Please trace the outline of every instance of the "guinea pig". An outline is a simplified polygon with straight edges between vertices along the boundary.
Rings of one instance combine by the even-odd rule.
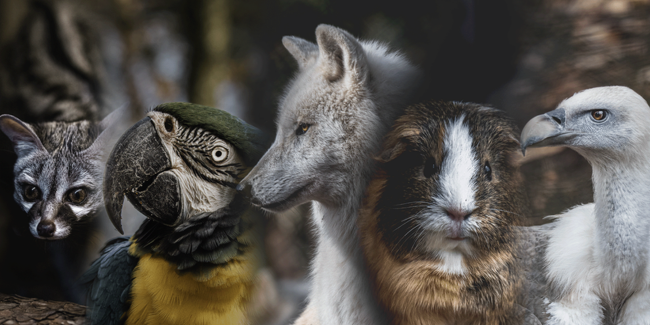
[[[520,234],[517,227],[525,210],[526,201],[517,165],[518,131],[514,123],[501,112],[493,108],[477,104],[453,102],[432,102],[410,106],[397,121],[386,137],[378,161],[378,169],[367,189],[358,221],[364,254],[378,300],[390,315],[392,324],[523,324],[531,314],[518,303],[523,281],[517,253]]]

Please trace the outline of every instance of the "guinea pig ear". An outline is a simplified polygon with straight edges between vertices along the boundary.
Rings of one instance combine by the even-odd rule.
[[[420,129],[412,128],[408,127],[410,128],[399,129],[395,131],[388,135],[384,144],[382,152],[374,159],[381,163],[385,163],[389,162],[393,160],[399,156],[407,150],[409,143],[411,143],[412,139],[417,139],[420,134]]]
[[[0,130],[13,142],[14,150],[19,158],[29,155],[35,150],[41,150],[46,151],[41,141],[28,124],[13,116],[8,114],[0,115]]]

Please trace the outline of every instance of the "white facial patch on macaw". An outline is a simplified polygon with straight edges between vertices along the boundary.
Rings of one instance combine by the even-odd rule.
[[[423,220],[422,225],[428,234],[423,237],[422,248],[434,255],[441,261],[435,266],[439,271],[452,274],[463,274],[466,269],[463,260],[465,256],[470,256],[474,253],[467,238],[471,236],[470,229],[478,228],[477,220],[467,216],[471,214],[476,208],[476,201],[475,197],[477,189],[476,180],[480,164],[472,144],[473,140],[468,127],[464,122],[465,115],[448,122],[445,127],[444,144],[444,157],[440,165],[438,191],[432,198],[432,204],[418,215],[418,219]]]
[[[165,113],[153,111],[148,114],[154,123],[157,131],[170,158],[172,168],[165,173],[173,173],[178,180],[181,187],[182,210],[181,215],[187,218],[200,213],[216,211],[228,205],[234,198],[236,194],[236,188],[223,184],[228,183],[236,184],[239,180],[232,176],[245,166],[243,159],[238,153],[235,148],[225,141],[217,138],[212,135],[204,137],[210,141],[205,145],[211,149],[201,154],[207,156],[202,158],[211,160],[216,165],[222,166],[227,173],[214,173],[211,177],[223,182],[219,183],[206,180],[189,166],[178,153],[174,145],[175,137],[180,135],[182,127],[174,117]],[[165,121],[173,121],[172,132],[165,130]],[[196,128],[191,135],[200,138],[202,130]],[[206,172],[216,172],[216,170],[206,170]]]

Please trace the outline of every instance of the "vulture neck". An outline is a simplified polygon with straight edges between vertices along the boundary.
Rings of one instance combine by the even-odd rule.
[[[644,148],[637,147],[622,158],[612,159],[605,161],[592,161],[596,225],[595,250],[595,257],[601,268],[602,286],[606,293],[613,295],[627,295],[639,285],[648,264],[648,237],[650,233],[650,159],[641,153],[650,152],[650,145],[644,144]]]

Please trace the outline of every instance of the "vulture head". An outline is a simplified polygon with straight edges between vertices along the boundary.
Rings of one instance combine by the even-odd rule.
[[[608,86],[588,89],[577,93],[561,102],[555,110],[536,116],[527,123],[522,132],[521,141],[521,147],[524,154],[528,147],[566,146],[575,150],[591,162],[619,160],[623,157],[633,157],[644,148],[650,138],[650,108],[644,98],[629,88],[621,86]]]

